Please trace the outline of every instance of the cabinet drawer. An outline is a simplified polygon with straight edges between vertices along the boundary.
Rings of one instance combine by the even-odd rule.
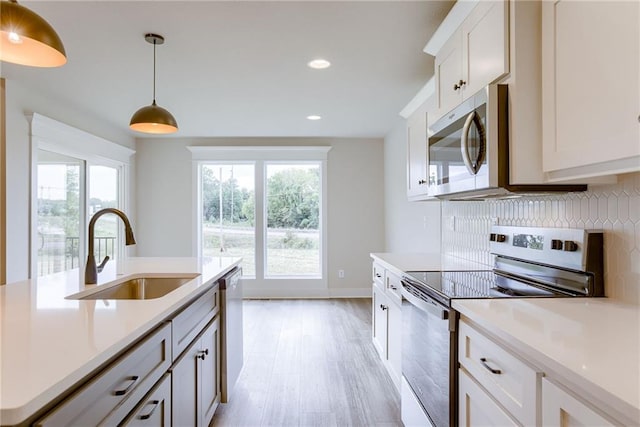
[[[116,424],[126,416],[167,370],[171,363],[171,326],[167,322],[132,348],[76,392],[56,407],[48,414],[36,423],[37,426],[54,426]]]
[[[462,427],[485,426],[518,426],[518,423],[511,418],[504,410],[501,406],[496,403],[467,373],[464,369],[459,369],[459,425]]]
[[[166,374],[162,379],[143,399],[122,424],[117,424],[120,426],[159,426],[157,427],[171,426],[171,379],[170,374]]]
[[[373,283],[379,287],[380,289],[384,290],[385,276],[386,271],[384,267],[381,266],[381,265],[374,262],[373,265],[372,273],[372,277]]]
[[[463,321],[460,321],[459,334],[459,362],[477,381],[484,388],[506,409],[521,423],[525,425],[537,425],[538,417],[540,381],[542,374],[496,343]]]
[[[388,271],[386,273],[386,281],[385,279],[386,287],[386,292],[389,296],[391,300],[392,300],[398,304],[401,304],[402,298],[401,290],[402,288],[401,282],[401,278],[397,275]]]
[[[185,309],[176,315],[171,321],[172,329],[172,338],[173,354],[172,358],[174,362],[196,337],[213,317],[219,312],[219,287],[217,283],[214,287],[188,305]]]

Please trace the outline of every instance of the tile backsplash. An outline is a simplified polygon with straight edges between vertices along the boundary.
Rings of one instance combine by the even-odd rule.
[[[520,226],[533,226],[567,228],[602,229],[605,234],[605,292],[608,297],[635,304],[640,304],[640,173],[620,175],[616,185],[590,186],[588,192],[524,198],[480,201],[447,201],[442,203],[442,249],[444,254],[492,266],[492,257],[489,252],[488,235],[492,224]]]

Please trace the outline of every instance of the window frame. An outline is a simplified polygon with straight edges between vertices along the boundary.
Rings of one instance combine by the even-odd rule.
[[[254,163],[256,214],[261,213],[260,218],[256,215],[255,236],[256,278],[243,278],[245,296],[250,297],[270,296],[275,297],[284,297],[295,295],[321,296],[325,294],[328,287],[327,223],[327,159],[330,146],[187,146],[192,155],[193,187],[193,208],[192,217],[194,238],[192,251],[194,256],[202,258],[202,206],[201,165],[215,164]],[[319,246],[320,266],[320,276],[309,277],[301,276],[274,276],[266,277],[266,252],[265,248],[267,228],[265,224],[266,206],[264,199],[266,188],[266,164],[315,163],[319,165],[321,178],[320,207],[320,242]]]
[[[80,160],[79,192],[80,214],[79,226],[80,230],[79,253],[80,266],[84,264],[87,256],[89,185],[89,167],[93,165],[107,166],[118,170],[118,208],[126,212],[129,206],[130,166],[131,157],[136,151],[107,140],[37,113],[28,117],[30,124],[30,151],[31,163],[30,186],[29,257],[29,278],[37,278],[37,228],[38,222],[37,218],[38,150],[53,152]],[[122,226],[120,223],[118,235],[118,256],[121,260],[125,255],[125,248],[121,237],[122,233]],[[84,268],[80,267],[79,271],[81,276]]]

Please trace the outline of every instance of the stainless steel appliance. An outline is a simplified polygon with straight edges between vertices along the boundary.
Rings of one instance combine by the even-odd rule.
[[[495,255],[494,268],[490,270],[470,271],[424,271],[404,272],[402,279],[402,308],[403,324],[402,347],[402,419],[406,426],[431,424],[436,427],[457,425],[457,313],[451,307],[452,300],[459,298],[568,297],[604,296],[603,269],[603,232],[590,230],[497,226],[493,226],[489,236],[491,253]]]
[[[243,301],[242,272],[242,268],[235,268],[219,280],[219,286],[221,298],[221,350],[221,402],[226,403],[239,376],[243,365],[243,311],[242,307]]]
[[[428,130],[429,194],[440,198],[459,199],[497,197],[510,195],[514,193],[537,193],[579,191],[586,191],[586,185],[511,185],[509,181],[509,107],[508,86],[504,84],[493,84],[484,88],[434,123]]]

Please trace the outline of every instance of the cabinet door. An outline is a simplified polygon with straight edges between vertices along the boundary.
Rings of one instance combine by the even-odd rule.
[[[606,426],[623,425],[609,420],[595,412],[593,408],[591,408],[574,397],[570,394],[546,379],[542,380],[542,424],[545,426],[560,426],[564,427],[579,426],[598,426],[602,427]]]
[[[543,167],[546,172],[560,171],[549,175],[551,179],[597,176],[640,170],[640,84],[639,80],[640,30],[640,3],[636,1],[551,1],[542,3],[543,113]]]
[[[199,425],[204,426],[208,426],[212,419],[216,409],[220,401],[220,324],[219,317],[217,317],[205,330],[200,339],[200,352],[198,358],[198,367],[199,395],[201,423]]]
[[[462,80],[462,48],[461,31],[457,31],[451,37],[443,46],[435,58],[436,104],[436,111],[435,115],[439,117],[447,113],[462,101],[462,92],[460,84]]]
[[[464,427],[483,426],[518,426],[519,424],[512,419],[508,413],[493,400],[489,396],[467,373],[464,369],[459,369],[459,387],[458,391],[459,403],[459,425]]]
[[[172,424],[175,426],[198,426],[198,407],[197,401],[198,395],[197,369],[200,351],[200,340],[196,339],[185,351],[182,356],[172,369],[171,381],[172,385]]]
[[[417,196],[426,195],[428,191],[427,160],[427,126],[426,113],[421,106],[407,119],[407,194],[410,199]]]
[[[388,318],[387,320],[389,303],[383,291],[374,286],[373,291],[372,322],[373,320],[373,343],[383,360],[387,360],[387,334]]]
[[[393,303],[389,305],[388,316],[388,351],[387,349],[389,365],[391,371],[391,375],[397,388],[400,389],[400,381],[402,373],[401,360],[402,338],[402,318],[401,305],[397,305]]]
[[[164,377],[139,404],[121,425],[124,426],[148,426],[167,427],[171,426],[171,381],[170,374],[166,374]]]
[[[463,98],[465,99],[474,94],[487,85],[495,81],[509,72],[509,48],[508,7],[509,1],[482,1],[476,6],[462,25],[462,62]]]

